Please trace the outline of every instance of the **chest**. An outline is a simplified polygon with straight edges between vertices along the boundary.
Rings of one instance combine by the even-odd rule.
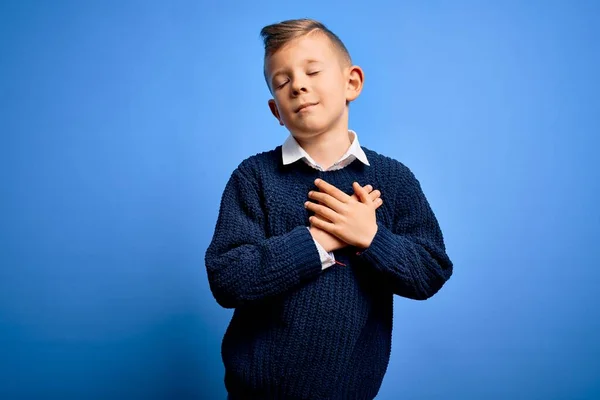
[[[327,175],[319,171],[316,171],[309,176],[299,176],[295,174],[285,175],[276,180],[262,181],[262,189],[266,228],[268,237],[284,234],[299,226],[310,226],[308,218],[313,214],[304,207],[304,202],[311,201],[307,194],[312,190],[318,190],[314,183],[315,178],[322,178],[349,196],[355,194],[351,183],[356,181],[362,186],[369,184],[381,191],[381,197],[384,203],[375,211],[377,221],[390,229],[394,215],[394,211],[391,199],[386,200],[386,194],[380,181],[375,177],[365,177],[358,175],[353,175],[348,171],[341,173]]]

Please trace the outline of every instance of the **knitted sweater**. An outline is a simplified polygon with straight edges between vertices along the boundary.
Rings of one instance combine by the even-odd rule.
[[[452,275],[453,266],[446,253],[441,230],[417,180],[409,169],[401,163],[363,147],[371,166],[355,161],[339,171],[318,171],[300,161],[285,166],[281,161],[281,145],[275,149],[249,157],[234,170],[224,190],[214,234],[205,256],[209,284],[216,301],[223,307],[236,309],[222,341],[222,356],[225,368],[225,385],[232,399],[373,399],[379,391],[389,361],[391,346],[393,294],[413,299],[424,300],[434,295]],[[348,247],[335,251],[335,258],[347,266],[335,265],[323,271],[316,246],[307,228],[309,212],[303,207],[316,178],[321,178],[348,194],[353,194],[352,183],[369,184],[381,191],[383,204],[376,212],[378,230],[369,248],[365,250]]]

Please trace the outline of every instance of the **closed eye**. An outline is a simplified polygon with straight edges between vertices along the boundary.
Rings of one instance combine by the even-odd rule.
[[[320,71],[315,71],[307,73],[307,75],[311,76],[314,75],[318,74]]]
[[[277,86],[276,85],[276,89],[280,89],[284,87],[288,82],[289,81],[286,81],[281,84]]]

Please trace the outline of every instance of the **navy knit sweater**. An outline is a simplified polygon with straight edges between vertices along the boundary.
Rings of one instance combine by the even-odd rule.
[[[446,253],[441,230],[417,180],[408,168],[399,162],[363,147],[371,166],[367,166],[356,160],[339,171],[318,171],[300,161],[283,166],[280,146],[273,150],[255,155],[243,161],[232,174],[225,188],[213,238],[206,252],[205,260],[210,288],[220,306],[236,309],[222,343],[226,387],[232,399],[373,399],[378,392],[388,365],[391,347],[393,294],[413,299],[427,299],[436,293],[452,275],[452,263]],[[335,258],[347,266],[335,265],[323,270],[316,246],[307,228],[309,213],[303,205],[318,176],[348,194],[353,194],[352,183],[369,184],[382,192],[383,205],[376,211],[378,230],[369,248],[365,250],[348,247],[334,252]]]

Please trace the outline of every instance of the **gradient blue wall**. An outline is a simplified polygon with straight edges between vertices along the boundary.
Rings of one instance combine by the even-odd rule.
[[[352,108],[351,127],[358,132],[362,144],[403,161],[416,173],[443,229],[449,253],[455,263],[455,275],[439,294],[425,303],[396,298],[392,359],[378,399],[600,399],[600,212],[597,204],[600,185],[599,138],[600,2],[571,1],[253,2],[65,2],[4,1],[0,10],[0,399],[108,399],[225,398],[219,343],[232,312],[218,307],[208,288],[203,258],[215,224],[221,192],[232,170],[247,156],[276,147],[287,135],[270,115],[266,104],[269,94],[262,78],[262,49],[258,34],[261,26],[284,19],[308,16],[321,19],[341,37],[367,76],[364,92]]]

